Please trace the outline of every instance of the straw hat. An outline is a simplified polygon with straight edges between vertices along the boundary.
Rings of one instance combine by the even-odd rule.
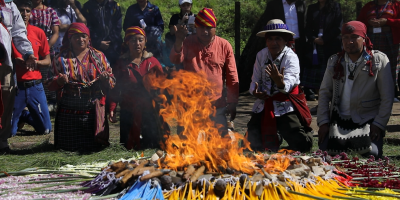
[[[286,33],[290,34],[294,36],[295,35],[293,32],[289,31],[287,26],[282,20],[278,19],[273,19],[269,21],[268,21],[267,25],[264,28],[264,30],[257,33],[256,36],[261,37],[265,37],[265,34],[269,32],[279,32]]]

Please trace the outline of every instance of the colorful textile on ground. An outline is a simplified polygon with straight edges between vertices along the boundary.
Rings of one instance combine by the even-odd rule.
[[[327,62],[323,62],[321,61],[325,61],[332,55],[325,55],[324,50],[324,46],[316,45],[317,52],[319,64],[317,65],[310,65],[305,67],[303,72],[300,73],[302,73],[301,78],[301,85],[307,88],[318,89],[319,89],[323,79],[327,66]]]
[[[216,28],[216,25],[217,19],[212,9],[208,8],[203,8],[197,15],[195,18],[195,26],[198,27],[202,26],[205,27],[211,27]]]
[[[390,62],[393,81],[393,82],[397,83],[397,63],[397,59],[399,52],[399,44],[393,44],[393,37],[392,32],[384,32],[380,33],[377,33],[369,34],[369,36],[374,45],[374,49],[380,51],[384,53],[388,56]]]
[[[351,117],[347,117],[340,115],[339,111],[335,108],[332,112],[331,123],[331,131],[329,132],[328,151],[331,154],[338,154],[342,152],[350,152],[348,151],[356,152],[362,154],[370,152],[372,148],[371,145],[371,140],[369,136],[370,122],[361,125],[354,123]]]
[[[146,35],[145,31],[141,28],[137,26],[132,26],[134,27],[129,27],[131,28],[126,29],[125,33],[124,42],[128,42],[133,35],[134,37],[134,35],[138,34],[142,35],[146,37]]]

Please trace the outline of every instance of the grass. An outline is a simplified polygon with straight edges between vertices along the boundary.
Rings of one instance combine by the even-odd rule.
[[[16,149],[16,155],[0,155],[0,171],[17,171],[34,167],[59,167],[68,164],[76,165],[85,163],[102,162],[113,160],[117,160],[121,158],[127,159],[137,155],[138,152],[140,155],[142,151],[137,152],[133,150],[128,151],[122,146],[118,144],[119,138],[119,129],[117,125],[111,125],[111,134],[110,139],[111,145],[98,152],[88,152],[84,153],[80,152],[71,152],[60,150],[55,150],[52,143],[53,133],[47,135],[25,136],[18,136],[14,137],[9,140],[11,144],[16,143],[22,143],[28,141],[35,143],[23,149]],[[384,148],[384,155],[391,157],[391,163],[400,164],[400,161],[398,157],[398,153],[400,150],[400,146],[385,143]],[[145,156],[146,157],[151,156],[157,150],[153,149],[147,149],[143,151]],[[318,147],[316,137],[313,146],[313,151],[317,151]],[[283,146],[288,145],[284,141]]]

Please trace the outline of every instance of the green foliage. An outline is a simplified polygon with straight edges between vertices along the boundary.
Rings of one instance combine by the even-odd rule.
[[[371,0],[338,0],[339,4],[340,3],[342,10],[343,18],[343,22],[347,22],[349,21],[356,20],[357,16],[356,7],[356,3],[358,2],[362,2],[362,6],[363,6]]]

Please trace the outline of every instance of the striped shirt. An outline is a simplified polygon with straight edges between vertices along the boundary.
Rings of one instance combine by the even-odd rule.
[[[45,33],[48,40],[49,40],[52,34],[52,27],[54,26],[58,26],[60,25],[59,18],[56,12],[53,8],[49,7],[45,8],[47,9],[32,9],[32,13],[29,22],[30,24],[38,27],[42,29]]]

